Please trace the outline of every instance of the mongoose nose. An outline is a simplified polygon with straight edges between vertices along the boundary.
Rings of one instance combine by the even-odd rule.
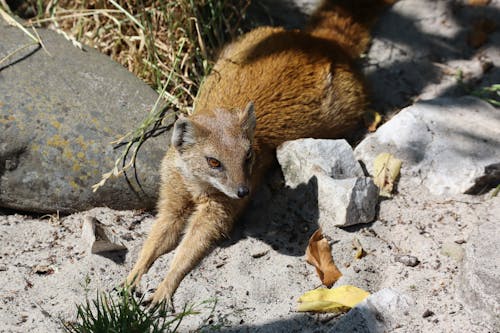
[[[248,195],[249,193],[249,188],[246,186],[240,186],[238,189],[237,194],[239,198],[242,198]]]

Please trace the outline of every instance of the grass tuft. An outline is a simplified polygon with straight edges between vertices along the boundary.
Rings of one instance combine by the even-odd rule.
[[[137,298],[131,293],[129,288],[123,287],[119,292],[120,297],[116,300],[111,293],[97,293],[96,299],[90,301],[88,298],[84,304],[77,305],[77,318],[76,322],[63,322],[63,326],[66,332],[71,333],[102,333],[106,332],[123,333],[141,333],[145,332],[152,333],[156,333],[177,332],[184,318],[188,316],[200,314],[193,305],[186,305],[182,312],[170,314],[164,311],[162,304],[157,305],[150,309],[146,309],[141,306],[144,296]],[[215,307],[215,302],[213,302],[211,316]],[[208,301],[199,305],[206,305]]]
[[[500,107],[500,84],[493,84],[493,85],[477,89],[471,92],[471,94],[484,100],[492,105],[496,107]]]

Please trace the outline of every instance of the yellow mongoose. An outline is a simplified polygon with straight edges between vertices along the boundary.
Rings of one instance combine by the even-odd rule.
[[[213,70],[202,86],[192,116],[180,117],[175,123],[170,147],[161,166],[162,179],[157,219],[126,282],[136,285],[158,257],[178,247],[167,274],[152,297],[153,304],[164,300],[171,306],[171,298],[181,281],[205,256],[217,240],[229,233],[236,218],[248,202],[250,192],[257,186],[266,170],[273,162],[276,147],[285,141],[306,137],[327,138],[338,138],[358,125],[367,105],[366,95],[363,80],[353,66],[353,62],[366,48],[369,42],[369,27],[374,16],[389,0],[325,1],[312,16],[310,24],[305,31],[287,31],[281,28],[264,27],[253,30],[225,48]]]

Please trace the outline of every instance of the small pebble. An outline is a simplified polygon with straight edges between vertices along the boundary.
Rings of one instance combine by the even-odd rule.
[[[435,261],[431,266],[434,270],[438,270],[441,266],[441,262],[439,260],[435,260]]]
[[[397,255],[395,258],[396,261],[401,263],[407,266],[413,267],[417,266],[420,262],[417,257],[409,255]]]
[[[252,257],[255,258],[259,258],[265,256],[269,251],[270,250],[265,250],[263,251],[259,251],[251,254]]]
[[[436,314],[432,311],[428,309],[426,310],[425,310],[422,316],[423,318],[427,318],[432,316]]]
[[[222,261],[215,264],[216,269],[217,268],[220,268],[226,264],[226,262]]]
[[[134,235],[133,237],[132,233],[129,232],[124,234],[120,237],[123,239],[127,241],[131,241],[134,240]]]
[[[32,271],[37,274],[42,275],[49,275],[54,273],[54,269],[47,265],[36,265],[36,266],[32,268]]]

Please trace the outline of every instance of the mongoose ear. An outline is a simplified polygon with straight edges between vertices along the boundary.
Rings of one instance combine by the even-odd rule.
[[[241,115],[242,128],[246,131],[248,136],[251,138],[253,138],[256,125],[256,117],[255,112],[254,105],[252,101],[250,101],[242,112]]]
[[[181,114],[174,125],[171,142],[174,148],[181,152],[188,146],[193,144],[196,142],[195,135],[195,130],[194,125],[191,120]]]

